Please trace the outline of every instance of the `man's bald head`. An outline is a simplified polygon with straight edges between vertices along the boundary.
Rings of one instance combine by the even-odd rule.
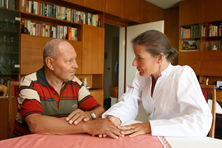
[[[70,44],[72,46],[70,43],[65,40],[61,39],[53,39],[49,41],[48,41],[45,46],[44,48],[43,55],[43,61],[44,65],[46,65],[45,61],[46,57],[56,58],[58,56],[59,52],[58,53],[59,45],[60,45],[64,43],[66,44]]]

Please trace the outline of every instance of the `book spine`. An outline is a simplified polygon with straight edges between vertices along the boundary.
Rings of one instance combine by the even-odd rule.
[[[28,12],[31,13],[32,11],[32,1],[29,1],[29,8]]]
[[[48,37],[48,25],[45,25],[45,37]]]
[[[39,24],[37,22],[35,25],[35,35],[38,36],[39,30]]]
[[[64,28],[64,39],[67,39],[67,26],[62,27]]]
[[[86,14],[87,13],[83,12],[83,24],[86,24]]]
[[[57,37],[59,40],[60,36],[60,25],[57,25]]]
[[[24,12],[24,0],[21,0],[21,11]],[[4,0],[2,0],[2,7],[4,7]]]

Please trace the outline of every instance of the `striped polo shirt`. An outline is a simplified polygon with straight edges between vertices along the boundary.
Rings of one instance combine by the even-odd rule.
[[[81,81],[76,77],[71,81],[65,82],[64,83],[61,89],[60,95],[56,92],[54,88],[49,84],[45,76],[44,67],[37,71],[22,78],[20,84],[20,88],[18,100],[18,110],[16,118],[14,125],[14,130],[13,132],[17,135],[23,135],[30,134],[28,127],[24,119],[29,115],[34,113],[50,116],[62,118],[63,117],[67,117],[74,109],[79,108],[85,111],[89,111],[94,109],[100,106],[98,103],[89,92],[83,85]]]

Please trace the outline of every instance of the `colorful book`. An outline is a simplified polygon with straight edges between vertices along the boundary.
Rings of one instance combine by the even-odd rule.
[[[38,36],[39,36],[39,24],[37,22],[35,25],[35,35]]]

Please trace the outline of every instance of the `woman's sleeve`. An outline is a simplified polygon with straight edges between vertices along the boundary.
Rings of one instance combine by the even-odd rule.
[[[126,93],[125,93],[120,97],[119,102],[115,104],[102,115],[103,118],[105,118],[110,115],[110,116],[114,116],[119,118],[120,119],[122,124],[123,124],[128,121],[131,120],[135,119],[138,113],[138,104],[142,103],[141,102],[141,78],[143,77],[139,76],[138,72],[137,72],[130,84],[127,86]]]

